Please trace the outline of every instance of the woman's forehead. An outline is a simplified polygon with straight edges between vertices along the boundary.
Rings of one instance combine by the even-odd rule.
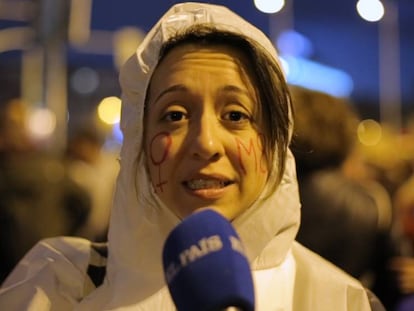
[[[197,72],[207,72],[220,78],[228,77],[234,80],[236,76],[240,84],[244,85],[252,95],[256,94],[255,80],[249,63],[245,54],[238,49],[224,44],[201,45],[190,43],[192,44],[181,44],[173,48],[164,56],[155,69],[151,79],[149,90],[166,82],[166,79],[175,79],[175,83],[182,79],[188,79],[189,77],[185,76],[186,73],[197,74]]]
[[[167,62],[170,66],[172,62],[187,60],[191,58],[195,60],[201,60],[201,62],[206,55],[209,60],[215,60],[219,61],[226,60],[231,60],[235,63],[240,67],[246,67],[254,65],[249,62],[245,52],[240,49],[230,45],[226,44],[202,44],[202,45],[194,43],[185,43],[177,45],[170,50],[160,61],[157,67]]]

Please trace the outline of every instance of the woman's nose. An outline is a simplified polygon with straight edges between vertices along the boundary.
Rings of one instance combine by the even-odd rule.
[[[222,143],[222,139],[219,134],[221,134],[219,121],[214,117],[212,118],[206,117],[199,120],[197,125],[193,127],[192,132],[193,138],[190,143],[191,152],[192,156],[198,159],[208,160],[213,161],[218,160],[224,153],[224,147]]]

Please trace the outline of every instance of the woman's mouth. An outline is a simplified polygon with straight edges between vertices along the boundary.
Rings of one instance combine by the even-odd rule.
[[[231,181],[226,180],[212,179],[193,179],[191,180],[183,182],[185,186],[191,190],[216,189],[221,189],[231,184]]]

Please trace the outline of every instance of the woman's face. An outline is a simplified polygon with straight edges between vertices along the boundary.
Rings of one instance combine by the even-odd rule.
[[[149,89],[148,107],[146,112],[145,151],[152,184],[157,194],[164,204],[179,217],[184,218],[199,208],[210,207],[231,221],[248,208],[258,197],[263,189],[268,177],[268,169],[263,146],[258,105],[252,81],[241,66],[242,55],[232,48],[220,46],[199,49],[191,45],[182,45],[171,50],[155,70]]]

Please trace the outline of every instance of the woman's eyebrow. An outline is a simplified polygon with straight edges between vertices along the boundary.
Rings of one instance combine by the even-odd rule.
[[[250,95],[247,89],[243,88],[238,87],[240,86],[232,85],[227,85],[223,87],[222,86],[221,91],[230,92],[242,93],[246,95],[250,96]]]
[[[164,96],[169,93],[176,92],[187,92],[188,88],[183,84],[175,84],[163,90],[155,99],[153,103],[155,103],[161,99]],[[220,90],[220,92],[226,92],[239,93],[244,95],[250,98],[252,98],[252,94],[246,89],[235,85],[224,85]]]
[[[177,84],[169,87],[164,90],[158,95],[154,101],[154,103],[155,103],[160,100],[163,96],[169,93],[173,92],[182,91],[180,92],[187,91],[188,89],[185,85],[181,84]]]
[[[222,92],[234,93],[243,95],[251,99],[252,100],[254,100],[254,94],[251,93],[248,89],[234,85],[227,85],[223,87],[219,90]]]

